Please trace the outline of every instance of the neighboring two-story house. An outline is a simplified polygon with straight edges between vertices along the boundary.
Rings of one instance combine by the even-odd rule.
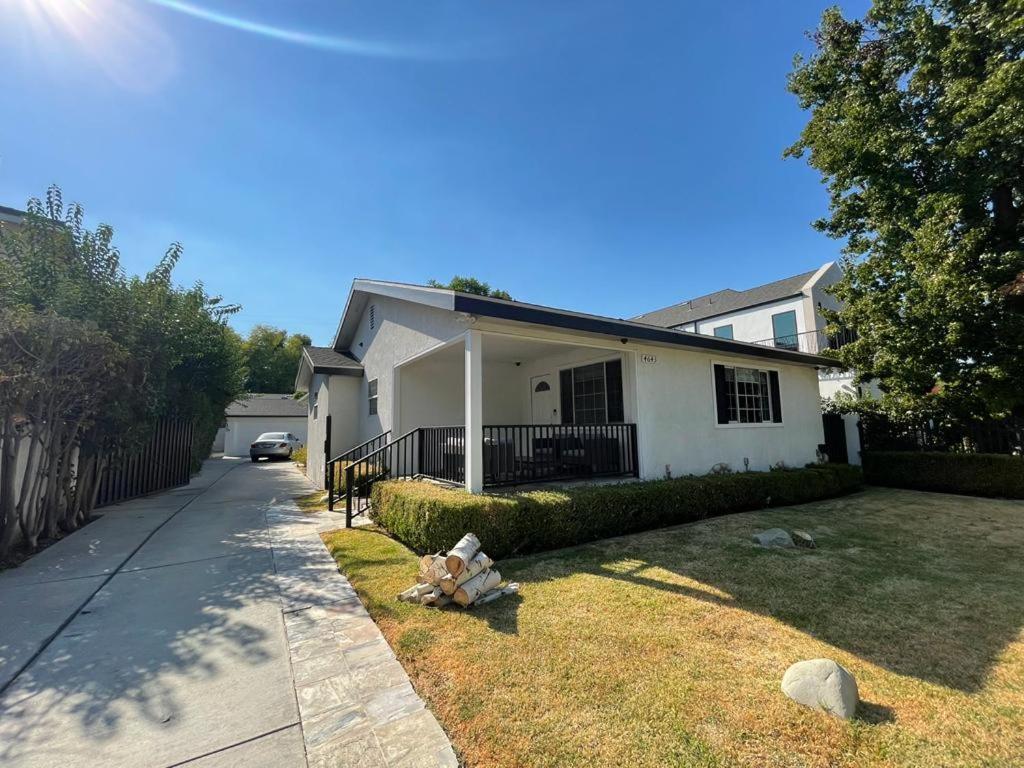
[[[824,290],[840,278],[841,270],[837,262],[829,262],[816,269],[753,288],[739,291],[729,288],[637,316],[633,320],[637,322],[771,347],[814,354],[837,348],[851,338],[847,336],[831,337],[825,332],[826,324],[821,309],[835,310],[841,308],[838,300]],[[859,394],[853,372],[823,369],[819,371],[820,397],[832,397],[838,393]],[[841,421],[832,421],[832,428],[838,429],[841,422],[845,438],[826,434],[827,441],[837,447],[845,442],[848,460],[859,464],[859,442],[856,416],[847,416]]]

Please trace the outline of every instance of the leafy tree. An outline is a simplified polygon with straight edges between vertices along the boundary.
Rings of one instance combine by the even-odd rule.
[[[0,478],[0,557],[9,543],[12,520],[16,519],[30,547],[40,536],[74,528],[92,512],[96,490],[91,481],[116,457],[129,455],[148,440],[159,417],[176,416],[194,420],[193,466],[207,455],[225,407],[243,391],[244,361],[240,339],[227,325],[227,318],[238,308],[207,294],[201,283],[187,289],[174,286],[170,277],[183,250],[175,243],[145,278],[125,275],[110,227],[84,228],[81,206],[64,206],[59,188],[51,187],[45,202],[30,199],[25,223],[15,230],[0,227],[0,430],[5,458],[27,440],[37,459],[24,464],[20,495],[14,500],[8,461]],[[77,478],[70,477],[71,451],[76,451]]]
[[[285,393],[292,392],[303,347],[311,345],[311,338],[304,334],[289,335],[286,330],[274,328],[268,325],[258,325],[253,327],[243,345],[248,373],[246,384],[247,391],[259,393]]]
[[[487,283],[472,277],[455,275],[448,283],[442,283],[433,279],[427,282],[429,286],[478,295],[492,297],[507,300],[512,300],[511,294],[503,290],[494,289]]]
[[[883,404],[889,412],[945,412],[967,417],[999,416],[1024,410],[1024,315],[1018,312],[1024,281],[1024,6],[1008,0],[876,0],[864,19],[846,19],[836,7],[825,12],[813,39],[817,49],[809,59],[797,58],[788,86],[811,116],[800,137],[786,154],[803,157],[822,174],[830,195],[830,216],[815,225],[833,237],[846,239],[844,276],[832,292],[847,304],[843,313],[829,317],[833,329],[855,327],[860,339],[840,350],[840,358],[864,379],[879,378],[884,393]]]

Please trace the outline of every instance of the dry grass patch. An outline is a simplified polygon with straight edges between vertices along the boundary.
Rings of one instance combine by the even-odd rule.
[[[321,490],[317,490],[310,493],[299,496],[294,499],[300,511],[304,513],[313,513],[327,510],[327,503],[325,491]]]
[[[416,577],[416,556],[399,543],[372,529],[337,531],[324,539],[467,762],[471,766],[1011,766],[1024,764],[1024,503],[873,489],[863,494],[796,507],[740,514],[499,563],[503,575],[522,584],[522,593],[472,611],[430,610],[399,603],[393,597]],[[798,659],[832,657],[856,675],[864,703],[856,720],[845,722],[803,709],[780,694],[783,671]],[[820,542],[817,550],[763,550],[750,542],[751,532],[773,526],[808,529]]]

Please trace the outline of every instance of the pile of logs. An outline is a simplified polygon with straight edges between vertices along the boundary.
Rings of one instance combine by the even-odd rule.
[[[442,607],[451,603],[466,607],[488,603],[506,594],[518,592],[518,584],[511,584],[500,588],[501,574],[493,568],[494,561],[481,551],[481,543],[473,533],[467,533],[446,555],[442,553],[422,557],[420,562],[419,583],[398,595],[398,600],[427,606]]]

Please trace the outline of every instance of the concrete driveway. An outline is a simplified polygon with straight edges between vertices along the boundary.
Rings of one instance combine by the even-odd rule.
[[[102,518],[0,577],[0,764],[7,766],[219,766],[303,766],[307,764],[272,539],[268,529],[268,514],[298,519],[288,500],[312,488],[290,463],[252,465],[247,461],[211,460],[188,487],[104,509]],[[342,578],[319,563],[325,577]]]

